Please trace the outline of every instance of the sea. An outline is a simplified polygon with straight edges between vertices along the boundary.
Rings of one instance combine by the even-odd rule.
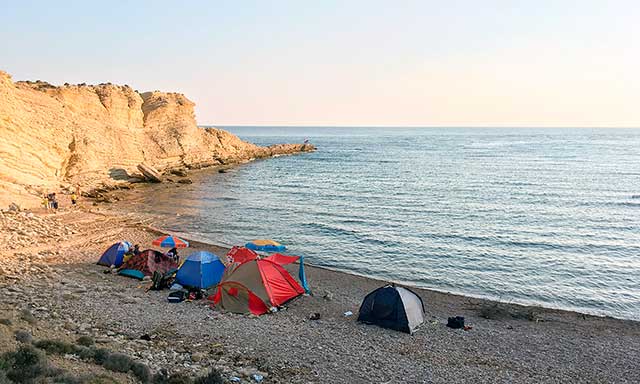
[[[178,188],[159,185],[156,192],[139,197],[137,205],[156,216],[160,226],[200,240],[229,245],[243,244],[252,239],[273,239],[287,245],[290,254],[303,255],[307,263],[402,284],[506,302],[573,310],[590,314],[640,320],[640,129],[542,128],[424,128],[312,127],[221,127],[259,145],[308,141],[318,147],[316,152],[249,162],[224,173],[201,171],[192,184]]]

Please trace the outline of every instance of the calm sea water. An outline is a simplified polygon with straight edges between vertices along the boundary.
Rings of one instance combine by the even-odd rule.
[[[640,130],[580,129],[480,129],[276,128],[228,127],[231,132],[258,144],[310,141],[318,147],[318,152],[248,163],[226,174],[208,173],[200,175],[194,184],[178,188],[159,186],[151,201],[144,197],[139,203],[160,216],[165,227],[207,240],[239,245],[253,238],[273,238],[287,245],[293,254],[304,254],[310,263],[428,288],[525,304],[535,304],[640,320],[640,198],[632,198],[640,193]]]

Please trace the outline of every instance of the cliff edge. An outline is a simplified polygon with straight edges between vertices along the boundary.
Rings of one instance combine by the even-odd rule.
[[[130,87],[110,84],[53,86],[44,82],[14,82],[7,73],[0,71],[0,207],[4,208],[12,202],[29,205],[35,204],[43,192],[63,186],[78,185],[86,188],[125,179],[136,172],[136,165],[143,162],[163,171],[175,168],[194,168],[243,162],[251,159],[314,150],[313,145],[291,144],[262,147],[241,140],[233,134],[219,129],[197,127],[193,103],[182,94],[158,92],[139,93]]]

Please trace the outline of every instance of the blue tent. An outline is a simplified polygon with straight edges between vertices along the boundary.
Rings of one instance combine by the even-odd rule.
[[[123,262],[124,254],[132,247],[131,243],[125,241],[121,241],[114,244],[107,249],[100,258],[96,264],[111,267],[109,266],[114,265],[117,267],[121,266]]]
[[[225,270],[224,264],[220,261],[219,257],[212,253],[204,251],[198,251],[188,256],[176,274],[176,282],[184,286],[199,288],[204,289],[208,288],[219,283]]]

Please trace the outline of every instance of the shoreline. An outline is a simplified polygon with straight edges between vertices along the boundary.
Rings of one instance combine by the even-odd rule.
[[[508,304],[418,288],[413,289],[423,299],[426,309],[425,322],[414,335],[409,335],[358,323],[355,316],[343,316],[348,310],[356,314],[366,293],[382,285],[383,281],[309,265],[305,270],[314,296],[303,296],[285,304],[286,310],[259,317],[238,315],[212,310],[206,301],[172,304],[166,302],[167,291],[145,291],[145,283],[104,272],[106,268],[95,265],[101,253],[113,242],[125,239],[147,247],[158,234],[168,232],[150,225],[146,218],[109,210],[100,205],[97,211],[81,208],[53,214],[2,213],[3,231],[16,235],[15,247],[4,247],[0,252],[4,262],[0,274],[0,307],[14,325],[9,328],[0,324],[0,353],[17,346],[12,331],[28,329],[36,339],[50,338],[71,341],[82,335],[93,336],[102,347],[127,353],[156,371],[162,368],[195,376],[214,366],[226,377],[241,377],[242,383],[250,383],[252,373],[266,374],[264,383],[336,383],[405,382],[414,383],[487,382],[620,382],[640,380],[636,367],[640,362],[640,322],[581,314],[576,312]],[[445,325],[449,316],[464,316],[471,331],[450,330]],[[187,252],[206,249],[223,255],[226,248],[195,240]],[[37,319],[33,324],[20,320],[25,309]],[[142,334],[151,335],[151,341],[140,342]],[[320,320],[309,320],[313,313],[320,313]],[[20,232],[35,234],[24,240]],[[82,361],[73,363],[85,368]]]
[[[410,282],[395,280],[390,280],[380,277],[357,273],[357,272],[324,265],[318,265],[305,261],[305,266],[343,274],[347,276],[355,276],[379,282],[381,284],[392,283],[410,288],[413,290],[421,290],[458,297],[462,299],[478,300],[493,305],[533,310],[540,311],[557,311],[578,316],[585,316],[623,321],[630,321],[640,324],[640,319],[626,318],[603,314],[593,313],[567,308],[548,306],[543,303],[533,303],[529,304],[515,301],[507,301],[460,292],[448,291],[430,287],[422,287]],[[145,227],[159,235],[167,234],[174,235],[189,241],[189,243],[198,244],[203,247],[213,247],[225,250],[225,254],[233,246],[228,244],[217,243],[207,239],[195,239],[188,234],[190,233],[170,231],[157,227],[149,225]]]

